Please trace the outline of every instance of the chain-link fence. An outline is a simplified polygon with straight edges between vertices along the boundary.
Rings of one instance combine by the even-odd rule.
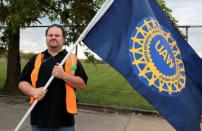
[[[202,58],[202,25],[195,26],[191,26],[187,25],[189,26],[179,26],[180,31],[184,34],[185,38],[193,49],[195,50],[198,55]]]

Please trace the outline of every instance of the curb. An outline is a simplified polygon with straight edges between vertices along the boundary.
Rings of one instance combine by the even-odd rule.
[[[93,104],[83,103],[78,103],[78,108],[92,111],[107,113],[112,113],[127,114],[135,113],[136,114],[153,115],[160,116],[160,115],[157,111],[151,110],[147,110],[135,108],[131,108],[121,107],[114,106],[100,105]]]

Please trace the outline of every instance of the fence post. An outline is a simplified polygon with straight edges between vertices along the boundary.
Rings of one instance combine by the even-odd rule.
[[[188,37],[189,33],[188,35],[189,31],[188,33],[189,26],[185,26],[186,32],[186,41],[188,42],[189,37],[188,39],[189,35]]]

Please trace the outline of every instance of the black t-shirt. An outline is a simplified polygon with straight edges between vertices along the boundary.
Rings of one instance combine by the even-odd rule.
[[[65,83],[64,81],[60,79],[54,78],[48,88],[48,91],[45,97],[40,101],[38,103],[35,107],[31,113],[31,125],[36,125],[40,127],[51,128],[61,127],[64,126],[71,126],[75,124],[74,115],[72,114],[67,113],[66,108],[66,100],[65,102],[66,94]],[[54,57],[49,54],[47,50],[43,52],[44,56],[39,70],[38,79],[36,83],[36,87],[44,87],[47,82],[51,76],[53,67],[58,63],[60,63],[67,53],[66,50],[61,51],[58,55],[54,56]],[[36,58],[36,54],[27,64],[23,70],[20,81],[26,81],[30,83],[31,83],[31,73],[34,67],[35,60]],[[86,84],[88,78],[80,62],[78,60],[77,65],[77,69],[75,73],[76,76],[80,76],[85,82]]]

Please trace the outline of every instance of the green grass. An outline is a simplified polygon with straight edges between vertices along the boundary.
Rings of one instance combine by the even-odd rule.
[[[6,60],[4,58],[0,58],[0,90],[2,88],[5,82],[6,78],[6,69],[7,71]]]
[[[80,103],[84,103],[95,104],[111,106],[125,107],[136,108],[151,110],[153,110],[152,106],[146,102],[142,96],[141,96],[135,91],[131,87],[125,79],[116,71],[113,68],[106,64],[98,64],[95,66],[92,64],[84,64],[83,62],[83,65],[87,74],[89,79],[88,80],[87,88],[83,90],[77,90],[77,96]],[[4,59],[0,59],[0,88],[2,87],[5,81],[6,77],[6,63]],[[27,62],[28,61],[22,60],[21,59],[22,67],[22,69]]]
[[[113,68],[106,64],[97,64],[97,68],[91,64],[83,64],[89,79],[88,80],[87,88],[84,90],[77,90],[77,96],[79,100],[79,102],[83,103],[98,104],[102,105],[119,106],[124,107],[139,108],[144,109],[153,110],[153,107],[150,105],[135,91],[131,87],[125,79],[116,71]]]
[[[0,89],[2,89],[6,80],[6,76],[7,66],[7,64],[6,66],[7,62],[6,58],[0,58]],[[21,64],[22,68],[23,70],[23,68],[27,62],[27,61],[23,59],[21,60],[22,66]]]

